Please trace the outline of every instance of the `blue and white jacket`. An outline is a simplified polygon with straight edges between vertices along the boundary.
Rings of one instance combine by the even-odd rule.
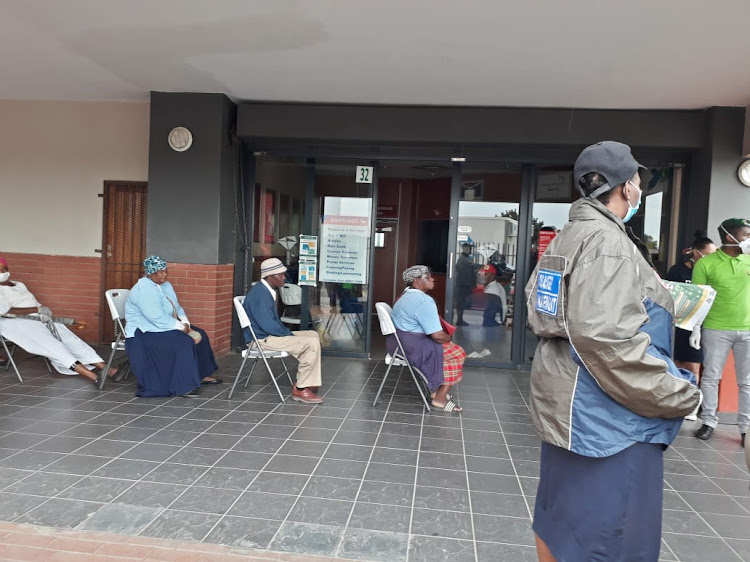
[[[531,377],[531,412],[535,427],[543,440],[581,455],[593,457],[611,456],[637,442],[669,444],[674,440],[684,416],[698,406],[699,394],[693,375],[676,367],[672,360],[674,303],[669,292],[626,234],[623,222],[599,201],[583,198],[574,203],[570,212],[570,221],[550,245],[537,266],[526,288],[529,325],[540,338],[533,361]]]

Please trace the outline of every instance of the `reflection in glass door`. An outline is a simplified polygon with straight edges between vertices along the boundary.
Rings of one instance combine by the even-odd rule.
[[[512,326],[514,317],[513,298],[519,277],[519,290],[523,289],[524,275],[518,276],[517,270],[519,207],[521,198],[522,178],[521,169],[505,166],[466,163],[462,166],[457,221],[456,254],[452,254],[451,272],[453,295],[453,308],[452,321],[457,327],[453,340],[466,350],[468,358],[491,362],[509,363],[511,359]]]

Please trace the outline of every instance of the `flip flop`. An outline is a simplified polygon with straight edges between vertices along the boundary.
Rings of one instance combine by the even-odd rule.
[[[432,406],[438,410],[450,413],[450,412],[454,412],[458,413],[462,412],[463,409],[456,404],[452,400],[448,400],[444,406],[440,406],[432,402]]]
[[[201,383],[203,385],[213,385],[222,384],[224,380],[216,378],[212,380],[202,380]]]

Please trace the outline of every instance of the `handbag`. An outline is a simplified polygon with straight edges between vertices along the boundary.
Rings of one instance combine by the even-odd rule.
[[[443,329],[449,336],[452,336],[456,329],[455,326],[454,326],[441,317],[439,317],[440,322]]]

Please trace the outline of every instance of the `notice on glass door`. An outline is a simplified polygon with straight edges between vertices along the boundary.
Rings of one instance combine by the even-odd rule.
[[[368,280],[369,241],[371,228],[369,217],[332,215],[323,217],[321,228],[320,261],[319,280],[325,282],[367,284]]]

